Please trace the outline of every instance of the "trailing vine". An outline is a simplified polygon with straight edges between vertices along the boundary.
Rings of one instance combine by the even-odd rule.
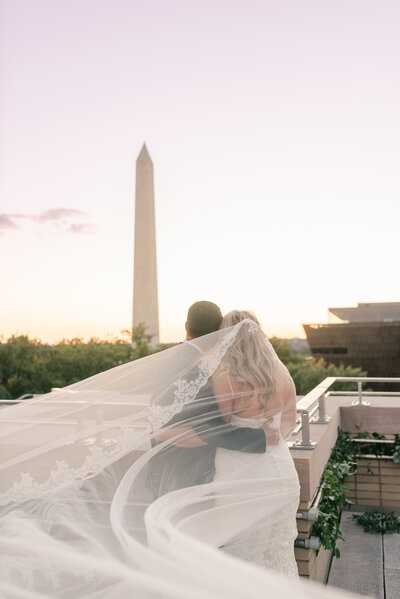
[[[393,462],[396,463],[400,463],[400,435],[396,433],[393,447]]]
[[[342,508],[350,506],[353,503],[347,498],[346,493],[349,489],[344,485],[344,481],[353,473],[356,471],[357,467],[353,457],[353,444],[351,438],[339,426],[338,431],[338,436],[336,444],[332,451],[331,456],[323,473],[320,491],[321,495],[318,518],[313,527],[313,532],[320,537],[322,546],[326,549],[333,550],[336,557],[340,557],[340,552],[336,545],[337,539],[344,539],[339,527]]]
[[[352,436],[338,427],[338,434],[337,441],[332,451],[331,456],[323,473],[320,491],[321,495],[318,518],[313,527],[313,533],[320,537],[322,546],[326,549],[332,550],[337,558],[340,557],[340,552],[336,545],[338,539],[344,540],[339,526],[342,508],[349,507],[352,503],[345,494],[350,490],[344,484],[347,478],[357,470],[356,455],[360,456],[364,455],[393,456],[393,463],[400,463],[400,435],[396,434],[393,444],[357,443],[357,439],[374,439],[385,440],[385,436],[378,433],[372,433],[360,432]],[[366,521],[371,517],[366,515]],[[382,518],[382,523],[386,520]]]
[[[393,463],[400,463],[400,435],[398,434],[394,435],[393,443],[389,444],[366,443],[358,444],[356,443],[357,439],[387,440],[387,436],[375,432],[371,433],[365,432],[360,432],[350,438],[355,446],[354,452],[361,456],[364,455],[384,456],[393,457]],[[356,428],[360,428],[363,425],[359,424]]]

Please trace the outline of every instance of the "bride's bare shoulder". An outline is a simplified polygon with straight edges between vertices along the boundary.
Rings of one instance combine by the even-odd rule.
[[[213,381],[213,390],[221,394],[227,393],[232,391],[232,381],[231,381],[227,371],[223,371],[218,374]]]

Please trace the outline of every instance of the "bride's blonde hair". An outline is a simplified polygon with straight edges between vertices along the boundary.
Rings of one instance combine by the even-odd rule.
[[[259,390],[258,395],[259,405],[263,408],[267,407],[267,401],[274,394],[276,387],[273,376],[274,353],[258,320],[253,312],[241,310],[233,310],[225,315],[220,325],[220,329],[233,326],[246,319],[252,320],[257,326],[255,327],[244,325],[239,329],[236,339],[225,357],[224,364],[232,377],[240,384],[251,387],[255,391]]]

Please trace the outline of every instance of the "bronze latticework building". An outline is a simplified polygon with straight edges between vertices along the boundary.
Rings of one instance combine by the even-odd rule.
[[[328,362],[337,365],[360,367],[370,376],[385,377],[400,377],[400,302],[359,304],[356,308],[328,308],[328,324],[303,324],[310,350],[315,358],[323,358]]]

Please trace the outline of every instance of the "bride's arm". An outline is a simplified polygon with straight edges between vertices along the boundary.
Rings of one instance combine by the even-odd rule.
[[[289,437],[293,431],[296,425],[296,420],[297,416],[296,409],[296,389],[293,381],[291,377],[287,379],[286,388],[286,395],[284,409],[282,417],[282,423],[281,427],[282,431],[282,436],[285,438]]]
[[[278,443],[282,440],[286,440],[290,435],[295,427],[296,423],[296,391],[294,383],[291,377],[285,376],[285,379],[280,384],[280,391],[276,396],[269,401],[269,411],[263,429],[266,435],[268,445],[274,445]],[[281,417],[277,418],[280,413]]]
[[[233,411],[233,396],[232,387],[229,381],[227,373],[223,373],[217,377],[213,383],[213,393],[217,403],[222,419],[226,422],[230,422]]]

